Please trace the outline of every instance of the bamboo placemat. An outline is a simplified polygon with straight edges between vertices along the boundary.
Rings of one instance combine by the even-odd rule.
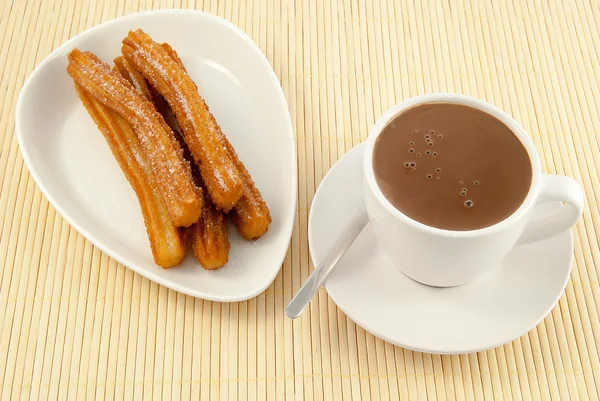
[[[112,398],[121,399],[195,398],[212,399],[493,399],[597,399],[600,388],[600,341],[599,228],[600,102],[599,85],[600,8],[597,2],[497,1],[301,1],[289,2],[249,0],[107,2],[14,0],[0,4],[0,269],[0,399]],[[102,254],[60,218],[39,191],[22,161],[14,134],[15,102],[24,80],[41,60],[67,39],[88,28],[121,15],[147,9],[176,7],[200,9],[221,15],[246,31],[266,54],[280,80],[290,108],[296,137],[299,176],[298,207],[292,242],[280,274],[266,292],[248,302],[220,304],[187,297],[150,282]],[[584,216],[575,229],[575,265],[566,292],[548,317],[535,330],[506,346],[477,354],[450,356],[422,354],[395,347],[363,331],[338,310],[323,290],[301,318],[293,322],[284,316],[285,305],[312,269],[307,246],[307,217],[313,195],[321,179],[336,160],[363,140],[381,112],[404,98],[432,91],[456,91],[483,98],[514,115],[533,136],[546,172],[571,175],[585,187],[587,201]]]

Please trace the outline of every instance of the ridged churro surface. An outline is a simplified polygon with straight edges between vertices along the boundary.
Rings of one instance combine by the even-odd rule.
[[[173,223],[163,202],[157,183],[143,149],[131,126],[115,112],[98,101],[88,92],[76,84],[76,90],[83,104],[105,138],[112,152],[120,167],[136,194],[141,208],[147,233],[155,263],[162,267],[171,267],[179,264],[186,254],[186,247],[182,240],[179,230]]]
[[[212,117],[205,103],[198,93],[195,84],[188,75],[160,44],[156,43],[144,32],[139,29],[135,31],[130,31],[128,36],[123,40],[122,52],[124,56],[130,60],[148,81],[165,99],[173,110],[182,129],[186,141],[194,158],[198,164],[205,184],[211,198],[215,205],[226,212],[230,210],[242,196],[243,190],[243,182],[237,169],[220,139],[221,130]]]
[[[191,248],[195,257],[204,269],[211,270],[224,266],[228,260],[230,245],[227,229],[227,223],[224,215],[222,211],[216,209],[206,191],[204,191],[203,210],[202,214],[198,222],[193,225],[188,229],[190,233],[189,239]]]
[[[174,223],[178,226],[189,226],[198,220],[202,209],[200,194],[192,179],[189,165],[183,157],[181,149],[172,132],[162,117],[150,102],[146,99],[122,76],[92,54],[74,49],[69,55],[68,72],[76,83],[102,104],[113,110],[131,125],[148,159],[164,202]]]
[[[152,99],[149,87],[145,79],[135,68],[135,67],[129,60],[122,56],[119,56],[114,59],[114,69],[119,72],[122,76],[130,82],[137,91],[144,95],[145,98],[150,100]]]

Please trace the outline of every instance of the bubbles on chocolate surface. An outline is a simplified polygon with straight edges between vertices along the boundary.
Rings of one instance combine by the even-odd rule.
[[[506,127],[494,120],[479,122],[479,117],[486,119],[487,115],[462,118],[458,113],[471,113],[470,109],[442,103],[412,108],[404,112],[397,119],[396,127],[378,137],[380,159],[373,158],[373,166],[384,195],[402,212],[430,226],[460,231],[477,229],[491,225],[503,217],[504,210],[510,211],[508,195],[518,198],[520,188],[513,188],[518,181],[526,181],[526,177],[522,179],[515,164],[519,164],[518,153],[506,139],[504,144]],[[498,153],[505,148],[511,155],[515,154],[517,158],[502,161]],[[512,177],[508,176],[509,171],[518,171]],[[490,126],[490,134],[485,130]],[[522,172],[527,175],[526,167]],[[507,188],[506,197],[503,190]],[[476,200],[477,208],[473,207]],[[504,168],[494,168],[499,165]]]

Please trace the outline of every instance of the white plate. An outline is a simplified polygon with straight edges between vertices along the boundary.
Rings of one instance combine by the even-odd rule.
[[[216,301],[240,301],[256,296],[268,287],[280,269],[290,241],[295,213],[297,184],[295,148],[291,122],[286,102],[278,81],[269,63],[254,42],[236,26],[216,16],[198,11],[176,10],[164,10],[133,14],[104,23],[73,38],[58,48],[36,68],[23,87],[17,103],[16,133],[24,160],[43,193],[62,216],[83,235],[110,256],[142,275],[165,286],[190,295]],[[180,54],[189,72],[219,123],[245,163],[270,209],[273,221],[267,233],[256,242],[245,242],[230,228],[231,250],[228,265],[216,271],[204,271],[191,256],[179,267],[166,270],[154,265],[137,198],[126,180],[103,138],[77,97],[71,80],[66,71],[68,52],[75,47],[93,52],[109,63],[120,54],[121,41],[131,29],[142,28],[157,41],[170,43]]]
[[[364,329],[389,342],[416,351],[447,354],[469,353],[497,347],[523,335],[535,327],[552,309],[562,294],[570,274],[573,256],[573,244],[571,231],[545,241],[515,248],[507,257],[502,267],[488,272],[472,283],[452,288],[433,288],[413,281],[396,269],[378,246],[368,224],[327,280],[325,286],[329,294],[344,313]],[[362,160],[363,146],[359,145],[337,162],[323,180],[314,198],[309,218],[309,243],[314,266],[320,263],[347,222],[348,216],[352,216],[362,203]],[[560,205],[549,203],[537,206],[534,213],[545,213]]]

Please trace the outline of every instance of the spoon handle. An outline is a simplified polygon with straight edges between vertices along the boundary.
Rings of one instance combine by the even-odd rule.
[[[344,229],[335,243],[328,253],[323,262],[318,266],[315,269],[296,294],[287,306],[286,312],[287,316],[293,319],[299,316],[304,310],[315,294],[335,267],[339,261],[350,247],[366,225],[368,221],[368,217],[363,204]]]

